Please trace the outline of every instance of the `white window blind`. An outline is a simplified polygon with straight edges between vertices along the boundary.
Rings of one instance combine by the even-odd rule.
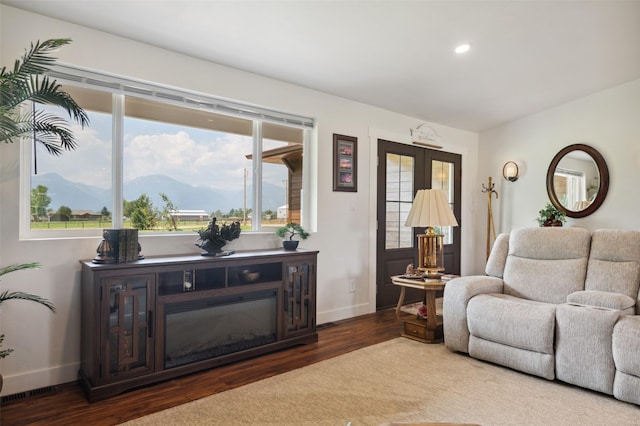
[[[52,67],[48,75],[60,81],[74,82],[80,85],[98,89],[102,88],[111,92],[134,96],[139,98],[160,99],[165,102],[177,104],[195,109],[200,109],[226,116],[256,120],[300,128],[313,128],[315,123],[313,118],[283,112],[195,92],[174,88],[86,69],[71,65],[58,63]]]

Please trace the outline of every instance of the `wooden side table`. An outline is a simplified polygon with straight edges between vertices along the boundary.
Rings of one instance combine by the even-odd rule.
[[[400,295],[396,309],[396,316],[399,316],[401,308],[404,302],[406,288],[413,288],[425,290],[425,302],[427,310],[427,315],[426,324],[423,331],[420,322],[414,324],[408,321],[405,324],[405,333],[406,337],[411,337],[411,335],[418,335],[419,339],[415,339],[429,343],[437,343],[443,341],[442,321],[442,317],[437,315],[436,308],[436,296],[438,291],[442,291],[446,285],[446,281],[426,282],[420,279],[410,279],[399,276],[391,276],[392,283],[401,287]]]

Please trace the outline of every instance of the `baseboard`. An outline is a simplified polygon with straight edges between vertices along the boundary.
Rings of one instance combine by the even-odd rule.
[[[336,321],[375,312],[375,309],[371,310],[369,303],[362,303],[364,304],[354,305],[350,306],[327,311],[317,312],[317,319],[316,323],[319,324]]]
[[[75,363],[62,366],[54,367],[44,370],[32,371],[19,374],[9,375],[3,375],[4,382],[0,396],[6,396],[48,387],[70,382],[77,380],[80,363]]]

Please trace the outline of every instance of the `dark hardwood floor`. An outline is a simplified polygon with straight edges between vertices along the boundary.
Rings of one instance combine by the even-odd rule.
[[[374,313],[319,326],[319,342],[312,344],[302,345],[243,361],[134,390],[102,401],[89,403],[76,382],[56,386],[52,393],[4,401],[0,409],[0,422],[1,426],[29,425],[113,425],[250,383],[400,336],[402,329],[402,319],[410,316],[404,313],[401,319],[396,318],[394,309],[388,309]]]

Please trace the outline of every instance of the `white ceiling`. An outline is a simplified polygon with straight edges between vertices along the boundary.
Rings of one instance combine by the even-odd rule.
[[[472,131],[481,131],[497,125],[640,77],[640,1],[345,1],[176,1],[132,0],[128,1],[0,0],[4,4],[50,16],[225,65],[278,79],[430,121]],[[452,50],[460,42],[469,42],[473,48],[465,56],[456,55]]]

